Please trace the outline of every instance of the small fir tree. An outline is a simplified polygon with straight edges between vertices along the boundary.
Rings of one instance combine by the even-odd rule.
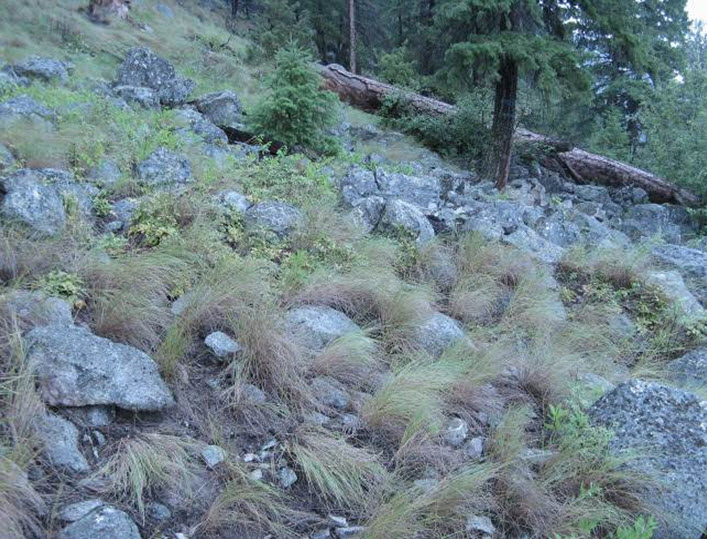
[[[321,89],[322,79],[312,66],[312,60],[308,53],[294,45],[282,49],[276,54],[274,71],[267,81],[268,92],[248,117],[254,131],[290,146],[301,145],[312,149],[320,153],[335,153],[337,145],[334,137],[326,132],[336,125],[338,114],[338,98],[331,92]]]

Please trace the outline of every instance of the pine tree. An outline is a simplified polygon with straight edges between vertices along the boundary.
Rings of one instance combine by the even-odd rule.
[[[438,35],[445,41],[445,65],[441,71],[450,81],[468,86],[484,81],[491,81],[495,88],[493,126],[493,170],[498,188],[503,189],[507,182],[510,165],[512,136],[516,120],[516,104],[520,77],[526,76],[541,88],[550,90],[561,81],[568,83],[577,91],[588,87],[588,70],[592,64],[581,57],[573,41],[583,32],[586,39],[593,37],[598,44],[616,40],[612,50],[616,54],[621,53],[626,65],[633,66],[638,70],[649,63],[647,59],[651,57],[651,36],[642,36],[634,19],[646,12],[645,4],[650,4],[647,11],[669,5],[672,12],[680,12],[680,2],[684,10],[684,0],[649,0],[643,3],[632,0],[442,0],[437,9],[436,22]]]

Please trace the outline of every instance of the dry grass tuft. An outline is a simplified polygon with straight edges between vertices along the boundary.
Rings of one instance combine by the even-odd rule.
[[[330,343],[313,359],[312,372],[321,376],[330,376],[347,385],[354,387],[361,388],[370,384],[374,375],[381,371],[382,353],[376,341],[367,336],[365,332],[357,332],[347,334]]]
[[[197,442],[176,436],[154,433],[148,433],[120,439],[112,449],[112,454],[93,476],[104,484],[101,490],[121,501],[135,505],[143,519],[145,515],[145,497],[162,489],[168,489],[189,494],[189,489],[195,478],[196,463],[195,454],[199,447]]]
[[[324,430],[307,429],[296,434],[295,439],[288,447],[288,452],[304,474],[310,486],[325,501],[352,510],[362,510],[370,500],[371,492],[375,490],[378,484],[385,480],[386,472],[375,454],[366,449],[354,447],[344,439]]]

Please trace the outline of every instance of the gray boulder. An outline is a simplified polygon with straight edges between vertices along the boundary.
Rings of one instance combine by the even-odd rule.
[[[185,103],[194,87],[193,81],[178,76],[172,65],[147,48],[139,47],[130,51],[117,71],[116,86],[129,86],[150,88],[156,92],[162,105],[174,106]]]
[[[660,538],[699,538],[707,525],[707,506],[704,502],[704,494],[707,489],[707,403],[701,402],[694,394],[654,383],[633,380],[620,385],[597,401],[588,412],[595,423],[612,429],[615,435],[610,445],[612,451],[620,455],[640,451],[640,458],[631,459],[628,464],[630,468],[653,477],[657,481],[656,486],[645,493],[646,499],[665,511],[671,518],[655,535]]]
[[[415,328],[415,330],[412,336],[412,341],[415,346],[425,351],[433,357],[439,357],[450,346],[459,341],[463,340],[469,342],[463,330],[457,321],[439,312],[435,312]]]
[[[236,191],[225,191],[218,193],[214,196],[214,200],[219,207],[228,212],[234,212],[240,214],[244,214],[251,204],[244,195]]]
[[[360,327],[354,323],[351,319],[339,311],[326,306],[303,306],[289,311],[286,316],[287,330],[304,346],[312,350],[320,350],[334,340],[348,333],[360,331]]]
[[[13,66],[13,70],[18,76],[40,81],[45,82],[58,82],[63,84],[67,82],[69,77],[69,71],[73,69],[72,64],[55,59],[33,56]]]
[[[5,194],[0,201],[0,214],[7,219],[19,221],[43,235],[51,236],[59,232],[63,227],[67,219],[63,198],[55,186],[46,184],[39,175],[23,170],[5,178],[0,178],[0,195]]]
[[[631,206],[625,215],[621,228],[628,236],[635,240],[656,235],[660,236],[667,241],[673,243],[680,243],[683,231],[678,223],[676,223],[674,216],[669,207],[665,205],[653,204],[638,204],[640,205]]]
[[[339,180],[338,185],[342,200],[348,205],[352,205],[361,198],[380,195],[380,190],[376,180],[375,174],[369,169],[357,166],[352,166],[347,172],[345,176]]]
[[[202,459],[208,468],[213,469],[226,460],[227,455],[226,451],[222,448],[216,445],[210,445],[203,448],[201,452]]]
[[[162,3],[160,3],[155,6],[157,11],[167,18],[171,18],[170,19],[174,17],[174,13],[172,9],[169,5]]]
[[[136,525],[129,515],[111,506],[102,505],[69,525],[60,531],[58,539],[142,539]]]
[[[702,388],[707,386],[707,345],[691,351],[679,358],[668,363],[667,368],[669,373],[674,381],[680,385],[689,388]]]
[[[282,238],[294,232],[304,221],[304,217],[299,209],[291,205],[285,203],[274,201],[266,201],[251,206],[245,213],[245,221],[247,226],[252,229],[262,228],[270,231]]]
[[[0,128],[7,129],[13,126],[20,124],[24,127],[48,130],[53,129],[53,123],[56,119],[54,112],[27,95],[20,95],[0,103]]]
[[[86,472],[89,468],[88,463],[78,447],[78,430],[72,423],[56,415],[47,413],[36,420],[34,426],[37,437],[42,444],[44,453],[53,466],[63,470],[77,473]]]
[[[386,204],[385,199],[379,196],[370,196],[359,199],[353,203],[353,207],[348,214],[348,218],[353,224],[357,226],[366,233],[370,233],[378,226]]]
[[[112,186],[122,178],[122,173],[118,165],[113,160],[102,160],[102,161],[88,170],[87,177],[89,179],[94,183],[102,187]]]
[[[701,250],[673,244],[657,245],[652,251],[652,259],[659,265],[665,268],[675,270],[679,272],[685,280],[688,287],[691,291],[703,305],[707,305],[707,253]]]
[[[453,418],[447,424],[443,432],[444,441],[449,445],[453,447],[461,447],[464,443],[468,435],[469,430],[469,426],[467,422],[459,418]]]
[[[118,97],[122,99],[127,103],[137,105],[146,109],[154,109],[160,107],[160,99],[157,93],[151,88],[139,86],[120,85],[113,88],[113,93]]]
[[[207,119],[200,113],[192,109],[187,108],[179,110],[178,115],[182,122],[190,127],[181,131],[187,138],[192,135],[200,140],[209,144],[226,145],[228,142],[228,138],[225,132]]]
[[[137,349],[96,336],[86,329],[74,326],[46,326],[35,328],[27,334],[28,361],[35,366],[38,386],[44,401],[53,406],[114,405],[128,410],[155,411],[161,410],[175,404],[172,395],[160,376],[158,366],[149,356]]]
[[[100,507],[104,506],[105,504],[102,500],[94,498],[79,502],[73,503],[66,506],[61,509],[58,514],[59,519],[65,522],[74,522],[79,520]]]
[[[511,245],[519,249],[527,252],[536,259],[549,264],[556,264],[562,257],[564,252],[563,248],[541,237],[532,228],[525,226],[520,226],[510,234],[501,237],[501,241],[506,244]]]
[[[679,273],[675,271],[652,271],[647,274],[645,278],[646,283],[656,288],[689,319],[698,319],[706,315],[703,308],[697,300],[688,289],[684,281]]]
[[[417,206],[425,210],[434,210],[438,205],[440,201],[440,182],[438,178],[433,176],[421,177],[411,176],[399,173],[390,173],[386,172],[382,169],[377,169],[375,174],[376,182],[379,188],[381,196],[387,199],[398,199]]]
[[[147,158],[138,165],[136,170],[138,178],[145,183],[154,186],[160,186],[189,183],[192,179],[192,171],[190,162],[186,156],[175,153],[161,146]]]
[[[17,290],[8,294],[0,300],[0,304],[7,315],[15,318],[24,325],[33,327],[40,325],[74,325],[70,304],[63,299],[47,296],[37,291]]]
[[[195,99],[194,104],[198,111],[202,113],[210,121],[217,126],[222,127],[238,128],[241,126],[242,114],[242,107],[238,96],[232,92],[227,90],[208,94]]]
[[[411,233],[418,245],[422,245],[434,238],[435,234],[434,229],[427,218],[416,206],[398,199],[388,201],[379,223],[378,229],[386,231],[397,231],[401,229],[405,230]]]

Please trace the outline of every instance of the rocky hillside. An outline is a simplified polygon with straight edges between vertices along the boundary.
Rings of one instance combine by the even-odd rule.
[[[3,39],[6,55],[0,82],[0,536],[73,538],[408,537],[700,537],[707,523],[706,361],[707,246],[688,209],[651,203],[643,189],[578,185],[544,168],[531,156],[517,156],[506,191],[470,171],[460,170],[401,135],[376,126],[376,118],[345,109],[336,135],[344,148],[339,157],[314,160],[297,153],[273,156],[263,147],[238,142],[244,107],[258,91],[258,74],[227,41],[216,16],[200,9],[140,1],[133,19],[104,27],[93,25],[67,0],[46,8],[65,30],[29,41],[37,14],[9,1],[3,23],[17,28],[15,41]]]

